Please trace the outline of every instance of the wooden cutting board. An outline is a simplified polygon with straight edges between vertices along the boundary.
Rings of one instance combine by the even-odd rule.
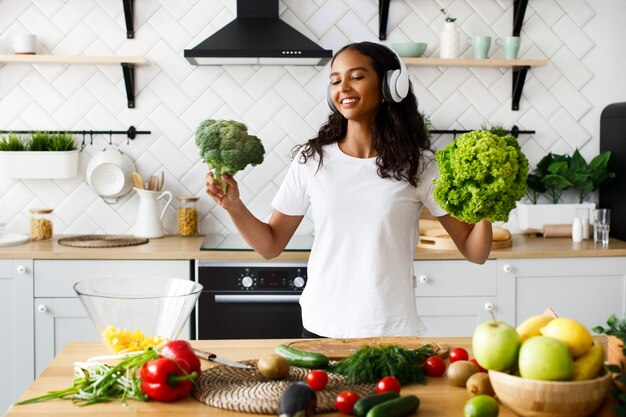
[[[450,349],[447,345],[439,343],[433,340],[419,337],[399,336],[387,336],[383,337],[363,338],[328,338],[299,340],[288,344],[297,349],[313,352],[322,353],[332,360],[340,360],[349,356],[363,346],[378,347],[397,345],[409,349],[415,349],[430,343],[437,355],[445,359],[448,355]]]
[[[420,219],[420,235],[418,241],[417,247],[426,249],[449,250],[458,250],[455,244],[441,224],[437,225],[432,221],[428,223]],[[491,249],[498,249],[510,247],[512,246],[512,237],[510,232],[506,229],[497,227],[493,227],[493,239]]]

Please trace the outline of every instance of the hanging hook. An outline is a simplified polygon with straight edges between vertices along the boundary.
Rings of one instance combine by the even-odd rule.
[[[91,130],[90,133],[90,145],[93,145],[93,130]]]
[[[109,145],[112,145],[112,132],[113,131],[109,130]]]
[[[82,134],[82,140],[80,149],[79,153],[80,151],[81,153],[86,146],[85,141],[85,132],[83,129]]]

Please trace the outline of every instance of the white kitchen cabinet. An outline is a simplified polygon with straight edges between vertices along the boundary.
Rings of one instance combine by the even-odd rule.
[[[34,263],[34,303],[31,310],[34,315],[35,353],[35,375],[39,375],[62,347],[69,341],[100,341],[99,336],[88,315],[74,291],[72,286],[79,281],[105,277],[158,276],[164,276],[188,279],[193,279],[190,274],[190,261],[179,260],[37,260]],[[180,338],[190,338],[190,332],[188,326]]]
[[[626,294],[626,257],[588,257],[587,258],[531,259],[498,259],[497,302],[500,312],[499,319],[517,325],[530,316],[540,314],[548,307],[552,308],[559,316],[572,318],[582,323],[588,328],[598,325],[605,325],[607,318],[613,313],[622,318],[626,310],[625,300]]]
[[[497,262],[491,259],[482,265],[474,264],[465,260],[438,260],[436,261],[418,261],[414,262],[415,280],[415,292],[418,312],[427,329],[423,336],[434,337],[461,336],[471,336],[476,326],[480,323],[489,319],[491,310],[497,313],[498,307],[496,300],[497,280]]]
[[[33,260],[0,260],[0,334],[3,340],[0,344],[0,371],[2,375],[2,381],[0,385],[0,415],[4,415],[9,406],[13,403],[32,382],[34,378],[33,357],[34,346],[33,335],[33,315],[32,311],[33,275]]]

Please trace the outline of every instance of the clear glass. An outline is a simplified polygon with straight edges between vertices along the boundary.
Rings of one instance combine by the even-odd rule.
[[[178,197],[178,207],[177,211],[178,219],[178,234],[181,236],[194,236],[198,234],[198,212],[197,207],[198,197]]]
[[[176,278],[148,276],[134,276],[130,277],[98,278],[77,282],[74,288],[103,341],[112,353],[118,353],[144,349],[152,344],[157,345],[167,340],[177,339],[187,321],[203,287],[194,281]]]
[[[594,243],[604,245],[608,245],[609,241],[610,223],[610,209],[595,209],[594,211],[593,234],[594,232]]]
[[[51,239],[53,235],[52,209],[30,209],[31,214],[30,225],[30,238],[34,241],[41,241]]]

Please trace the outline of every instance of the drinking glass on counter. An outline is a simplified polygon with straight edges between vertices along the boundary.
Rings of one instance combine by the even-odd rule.
[[[610,221],[610,209],[594,209],[593,225],[594,243],[605,245],[608,245],[609,241]]]

